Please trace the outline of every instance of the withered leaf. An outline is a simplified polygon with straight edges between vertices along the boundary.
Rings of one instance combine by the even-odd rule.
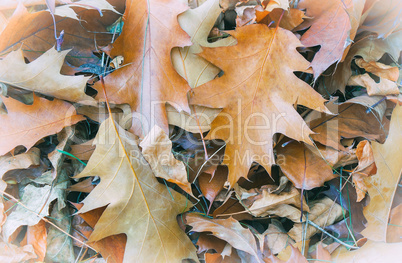
[[[139,150],[136,137],[119,126],[113,124],[111,119],[107,119],[100,127],[96,139],[96,148],[84,170],[75,177],[99,176],[101,180],[100,184],[87,196],[79,213],[84,213],[97,208],[107,206],[96,225],[90,237],[89,242],[97,241],[105,237],[122,233],[127,234],[127,243],[123,262],[130,262],[134,257],[139,262],[164,262],[179,261],[186,258],[197,260],[195,248],[186,235],[180,228],[176,220],[176,216],[184,211],[188,205],[185,197],[172,190],[168,190],[166,186],[158,183],[151,169]]]
[[[1,97],[8,110],[8,114],[0,115],[0,121],[2,124],[0,127],[0,155],[3,155],[15,148],[16,146],[21,145],[25,146],[29,150],[40,139],[44,137],[61,131],[63,127],[70,126],[84,119],[84,117],[76,114],[75,109],[70,103],[55,99],[52,101],[38,97],[34,94],[34,101],[32,105],[26,105],[12,98]]]
[[[207,139],[221,139],[226,141],[225,159],[223,163],[229,167],[229,183],[233,186],[239,178],[246,176],[253,161],[259,162],[267,171],[271,171],[271,166],[274,162],[272,148],[272,136],[276,133],[282,133],[297,140],[309,143],[308,135],[312,133],[307,127],[303,128],[303,120],[293,107],[295,103],[322,111],[327,110],[323,105],[324,99],[309,86],[294,75],[293,71],[305,71],[308,67],[309,63],[296,51],[296,47],[301,45],[297,38],[290,32],[281,28],[271,29],[264,25],[258,24],[241,27],[229,33],[239,41],[237,45],[229,47],[205,48],[200,55],[222,69],[226,73],[221,77],[195,88],[190,103],[216,108],[223,108],[222,112],[213,121]],[[257,160],[260,156],[265,156],[265,160]],[[237,127],[237,132],[232,131],[233,127]],[[247,125],[253,126],[248,130]]]

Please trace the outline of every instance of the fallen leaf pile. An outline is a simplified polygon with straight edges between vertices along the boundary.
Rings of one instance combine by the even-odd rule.
[[[260,0],[6,0],[0,2],[0,197],[0,262],[240,262],[288,262],[398,262],[402,256],[402,149],[402,56],[402,2],[390,0]]]

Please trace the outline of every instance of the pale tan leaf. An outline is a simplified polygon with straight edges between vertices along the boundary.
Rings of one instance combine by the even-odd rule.
[[[364,68],[367,72],[370,72],[376,75],[381,78],[385,78],[392,81],[397,81],[399,77],[399,71],[398,67],[393,67],[379,62],[373,61],[366,62],[363,58],[356,58],[355,61],[356,65],[360,67],[360,68]]]
[[[9,154],[0,157],[0,179],[2,178],[5,173],[11,170],[18,169],[25,169],[31,166],[32,165],[39,165],[40,163],[40,150],[37,148],[31,148],[30,150],[25,153],[14,155]]]
[[[154,126],[150,131],[144,138],[139,145],[142,149],[142,154],[147,161],[150,165],[155,175],[168,181],[176,184],[186,192],[192,196],[191,185],[188,181],[186,169],[184,163],[174,158],[174,156],[171,151],[172,151],[172,142],[163,130],[158,126]]]
[[[37,187],[33,185],[27,185],[24,189],[21,202],[26,206],[24,207],[18,204],[15,210],[11,212],[3,226],[3,233],[7,241],[17,228],[24,225],[31,226],[38,224],[41,219],[38,215],[41,210],[40,216],[49,216],[49,207],[52,201],[59,197],[56,191],[51,191],[51,186],[47,185],[41,187]]]
[[[259,259],[256,241],[252,233],[249,229],[243,228],[240,223],[232,218],[222,219],[210,219],[197,214],[191,213],[186,215],[186,220],[188,225],[193,226],[192,231],[199,232],[212,232],[213,235],[227,242],[232,246],[237,249],[244,251],[254,256],[257,261],[260,262]]]
[[[277,215],[282,217],[286,217],[296,222],[300,222],[301,210],[300,212],[301,204],[301,198],[300,191],[293,187],[285,191],[283,191],[278,194],[272,193],[276,186],[274,185],[267,185],[263,186],[259,189],[246,190],[235,184],[236,195],[239,199],[241,203],[252,216],[263,217],[269,215]],[[310,211],[307,205],[303,197],[303,209],[306,211]],[[302,220],[305,220],[304,215]]]
[[[180,261],[186,258],[197,260],[195,248],[186,235],[180,228],[175,217],[189,206],[185,197],[172,190],[168,190],[165,185],[158,183],[151,169],[139,150],[136,137],[108,119],[100,125],[96,139],[96,148],[84,170],[76,177],[99,176],[101,180],[100,184],[87,196],[79,213],[84,213],[102,207],[107,206],[95,227],[90,237],[90,242],[97,241],[108,236],[123,233],[127,234],[127,239],[124,262],[130,262],[134,259],[138,262],[165,262]]]
[[[109,11],[115,12],[119,14],[108,1],[104,0],[82,0],[80,1],[73,2],[69,1],[64,1],[68,3],[67,4],[56,7],[55,10],[54,14],[61,17],[65,17],[73,19],[79,20],[79,18],[77,14],[71,7],[77,7],[89,9],[97,9],[99,12],[108,10]]]
[[[211,123],[219,113],[222,109],[217,109],[199,106],[195,105],[196,106],[190,106],[191,111],[191,115],[183,111],[179,112],[173,107],[167,104],[166,108],[168,120],[169,124],[177,126],[185,130],[193,133],[197,133],[209,131],[211,128]]]
[[[19,247],[15,245],[3,242],[0,242],[0,260],[1,262],[14,263],[18,263],[28,261],[28,260],[37,258],[37,257],[32,246],[33,245],[28,245],[20,247]]]
[[[357,250],[351,251],[345,250],[347,249],[342,249],[340,253],[337,250],[331,254],[332,262],[337,263],[366,263],[371,262],[384,263],[399,262],[402,257],[402,242],[398,243],[392,243],[376,242],[369,239],[362,247]]]
[[[380,78],[380,82],[378,83],[374,80],[372,79],[368,73],[365,73],[365,74],[353,76],[348,81],[347,85],[354,86],[361,86],[367,88],[367,94],[370,96],[375,96],[379,95],[382,96],[393,95],[397,95],[400,93],[397,84],[393,81],[389,80],[385,78]]]
[[[309,203],[310,208],[309,217],[308,219],[323,228],[334,223],[338,220],[343,216],[342,207],[326,196],[324,199],[313,201]],[[295,223],[292,229],[288,232],[289,236],[297,242],[299,242],[304,238],[308,240],[311,237],[319,231],[318,229],[312,226],[307,226],[307,230],[305,230],[305,224],[301,223]],[[303,232],[306,231],[306,233]]]
[[[402,140],[402,106],[397,105],[394,110],[391,117],[391,123],[388,137],[384,144],[373,142],[372,145],[375,163],[377,167],[377,174],[364,179],[370,198],[370,203],[364,208],[363,212],[368,222],[366,229],[363,230],[362,234],[371,240],[376,241],[386,241],[386,236],[389,216],[393,199],[400,180],[402,168],[401,156]]]
[[[80,76],[69,76],[61,75],[60,72],[62,66],[65,58],[69,50],[58,52],[53,48],[52,48],[35,60],[28,64],[25,63],[23,54],[21,49],[9,53],[4,59],[0,61],[0,82],[10,85],[44,94],[50,96],[65,100],[87,104],[92,104],[96,101],[84,93],[88,77]]]
[[[178,20],[180,25],[187,34],[190,35],[193,45],[189,47],[176,47],[172,49],[172,62],[176,70],[188,83],[191,88],[194,88],[212,80],[216,77],[221,70],[205,59],[197,55],[202,51],[201,46],[206,47],[229,46],[235,44],[236,40],[231,37],[225,38],[212,43],[208,42],[208,36],[215,22],[222,10],[219,5],[219,0],[208,0],[198,7],[194,9],[190,9],[178,16]],[[183,111],[179,113],[172,106],[168,105],[167,110],[169,123],[180,127],[191,132],[200,132],[200,125],[202,133],[209,130],[210,124],[220,111],[219,109],[206,108],[200,106],[190,107],[191,115]]]

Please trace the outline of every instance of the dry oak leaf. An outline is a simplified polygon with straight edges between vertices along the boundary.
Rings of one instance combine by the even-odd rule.
[[[269,263],[308,263],[307,259],[303,256],[298,248],[293,246],[294,245],[289,244],[290,249],[290,253],[291,253],[286,262],[276,257],[272,254],[264,259],[264,262]]]
[[[78,20],[80,19],[76,12],[70,7],[77,7],[89,9],[95,9],[100,13],[107,10],[110,11],[115,12],[119,14],[108,1],[104,0],[83,0],[79,1],[71,2],[71,0],[66,0],[64,5],[59,6],[55,8],[54,15],[56,15],[62,17],[66,17]]]
[[[178,16],[178,21],[181,27],[191,38],[192,46],[180,48],[178,47],[172,49],[172,61],[174,66],[177,71],[188,83],[191,88],[196,87],[212,80],[217,76],[220,71],[220,69],[205,59],[197,55],[202,51],[202,47],[208,47],[229,46],[235,44],[236,40],[232,37],[228,37],[211,43],[208,40],[208,36],[222,10],[219,5],[219,0],[208,0],[197,8],[188,10]]]
[[[278,164],[283,172],[295,186],[295,188],[309,190],[313,188],[322,186],[326,182],[338,176],[333,172],[333,168],[335,168],[356,162],[356,156],[352,153],[348,151],[338,151],[330,147],[325,147],[320,144],[313,146],[293,141],[283,146],[276,146],[277,155],[282,157],[282,160]]]
[[[119,55],[124,56],[124,60],[128,65],[117,70],[104,78],[109,101],[118,104],[129,104],[133,113],[133,125],[131,129],[136,135],[145,136],[155,124],[168,133],[168,124],[165,104],[169,103],[179,111],[190,112],[187,100],[187,93],[190,89],[187,83],[174,69],[171,59],[171,51],[173,47],[191,46],[190,37],[181,29],[177,19],[178,15],[189,8],[185,5],[173,0],[132,0],[126,2],[126,10],[124,16],[124,30],[115,43],[111,52],[112,58]],[[97,99],[103,99],[102,84],[98,81],[93,87],[99,91]]]
[[[379,39],[375,36],[371,35],[365,36],[360,39],[356,40],[356,42],[352,44],[350,49],[343,62],[338,64],[334,73],[324,79],[325,83],[324,87],[320,87],[318,90],[324,94],[332,94],[339,90],[343,93],[345,93],[345,88],[348,81],[352,74],[351,65],[356,56],[360,56],[366,61],[378,61],[386,53],[390,54],[396,61],[399,58],[402,47],[402,30],[390,36],[388,39]]]
[[[34,249],[32,245],[18,246],[9,243],[1,242],[0,243],[0,260],[1,262],[14,263],[26,262],[30,260],[31,259],[36,259],[37,255],[35,254]]]
[[[331,111],[339,114],[335,115],[327,115],[316,112],[310,113],[306,118],[306,122],[308,122],[309,126],[316,134],[311,135],[312,139],[324,145],[326,145],[338,150],[346,151],[346,148],[340,144],[341,138],[351,138],[362,137],[371,140],[384,141],[387,133],[387,128],[389,124],[389,120],[383,117],[386,109],[386,104],[384,101],[380,102],[383,97],[377,96],[370,97],[365,95],[363,96],[355,97],[340,104],[328,103],[327,106]],[[374,109],[370,107],[379,102]]]
[[[364,181],[364,178],[373,175],[377,172],[377,168],[374,159],[372,148],[369,141],[366,140],[359,142],[359,143],[356,149],[356,155],[359,161],[358,165],[352,173],[353,183],[355,184],[357,196],[357,202],[360,202],[365,196],[367,189],[367,187]]]
[[[402,242],[396,243],[375,242],[369,239],[361,248],[352,251],[348,251],[345,247],[341,247],[336,250],[331,254],[332,262],[337,263],[366,263],[371,262],[384,263],[399,262],[402,257]]]
[[[176,184],[186,192],[191,195],[192,195],[191,185],[188,181],[187,176],[187,172],[184,163],[176,159],[175,158],[172,152],[172,143],[168,136],[159,126],[154,126],[141,142],[139,145],[142,149],[142,154],[149,164],[154,173],[156,177],[159,177]]]
[[[168,121],[170,125],[174,125],[179,127],[187,131],[194,133],[198,133],[202,132],[203,133],[210,130],[212,122],[222,109],[217,109],[199,106],[195,105],[191,105],[190,110],[191,108],[191,115],[184,111],[178,112],[174,107],[167,103],[166,108]]]
[[[61,75],[60,71],[69,50],[57,52],[54,47],[47,51],[38,58],[30,63],[26,64],[24,60],[22,49],[10,52],[4,59],[0,60],[0,82],[27,90],[33,91],[61,99],[75,102],[88,103],[95,103],[95,100],[84,93],[88,77],[80,76],[71,76]]]
[[[206,47],[229,46],[236,43],[235,39],[231,37],[225,38],[212,43],[208,42],[208,36],[215,22],[221,13],[222,10],[219,5],[219,0],[208,0],[197,8],[188,10],[178,16],[178,21],[181,27],[191,38],[193,45],[189,47],[173,47],[171,56],[173,65],[178,73],[186,80],[191,88],[196,87],[214,79],[221,70],[211,63],[198,55],[202,50],[201,46]],[[191,115],[183,111],[179,112],[172,106],[168,104],[166,107],[169,124],[178,126],[188,131],[196,133],[208,131],[210,128],[210,124],[220,111],[220,109],[216,109],[198,106],[191,106]]]
[[[258,23],[260,22],[269,15],[276,9],[279,14],[279,15],[284,14],[284,16],[286,16],[288,12],[284,13],[283,10],[289,10],[289,1],[287,0],[264,0],[261,4],[254,7],[255,11],[254,13],[255,15],[255,19]]]
[[[93,54],[96,38],[96,45],[105,46],[109,44],[113,36],[107,30],[107,26],[115,22],[119,15],[114,12],[108,11],[104,12],[102,18],[97,10],[80,8],[75,12],[80,16],[80,21],[74,19],[55,16],[56,23],[56,27],[58,31],[64,30],[64,40],[62,46],[63,49],[72,49],[65,61],[70,65],[79,66],[85,63],[97,64],[100,59]],[[23,5],[19,5],[13,14],[9,19],[7,26],[1,34],[0,43],[0,50],[1,54],[5,54],[15,49],[20,48],[24,50],[24,55],[29,61],[33,61],[55,45],[54,28],[53,20],[51,14],[45,10],[33,13],[29,13]],[[124,1],[116,0],[109,0],[110,3],[115,6],[116,10],[120,11],[124,10]],[[63,73],[73,74],[77,72],[67,66],[62,68]]]
[[[388,137],[384,144],[373,142],[372,145],[375,163],[377,167],[377,174],[366,178],[364,181],[367,186],[370,199],[369,204],[364,208],[363,212],[368,222],[366,228],[362,231],[362,235],[373,241],[379,241],[386,242],[386,236],[388,225],[388,221],[393,200],[400,180],[402,168],[401,156],[402,140],[402,106],[397,105],[394,110],[391,117],[391,122]]]
[[[289,189],[283,191],[278,194],[272,192],[278,187],[275,185],[266,185],[261,187],[248,190],[244,189],[237,185],[235,185],[236,196],[239,200],[241,204],[245,207],[247,212],[256,217],[264,217],[270,215],[275,215],[289,219],[295,222],[300,222],[301,211],[301,203],[303,203],[303,210],[309,212],[309,207],[306,203],[305,199],[301,197],[300,191],[293,186]],[[305,221],[305,217],[303,216],[303,221]]]
[[[392,33],[400,30],[402,25],[401,13],[402,11],[402,2],[397,0],[381,0],[383,1],[375,0],[367,0],[365,4],[364,10],[362,16],[361,26],[359,28],[358,33],[365,31],[368,31],[377,33],[379,38],[385,38],[389,37]]]
[[[224,164],[229,166],[229,174],[228,181],[232,187],[239,178],[246,176],[253,161],[259,162],[269,173],[274,162],[272,147],[272,136],[276,133],[281,133],[299,141],[310,143],[309,136],[312,132],[305,126],[303,120],[293,107],[295,103],[321,111],[326,111],[323,98],[308,85],[294,75],[293,71],[305,71],[310,64],[297,52],[296,47],[301,46],[299,40],[289,31],[280,28],[271,29],[264,25],[258,24],[241,27],[229,33],[238,40],[238,45],[227,47],[207,48],[199,55],[221,68],[225,72],[223,76],[194,89],[190,102],[214,108],[223,108],[222,112],[213,121],[207,139],[223,139],[226,143],[226,147]],[[232,130],[236,126],[237,132]],[[258,158],[264,156],[263,160]]]
[[[355,39],[357,31],[359,27],[362,22],[362,16],[365,5],[366,0],[352,0],[351,4],[348,5],[345,9],[348,14],[351,26],[349,33],[348,39],[349,45],[345,48],[341,61],[345,61],[344,60],[347,55],[352,44]]]
[[[19,169],[25,169],[31,166],[38,165],[40,164],[40,150],[37,148],[31,148],[31,149],[26,152],[27,153],[22,153],[14,156],[10,153],[4,156],[0,156],[0,190],[3,191],[7,188],[6,187],[5,182],[1,180],[4,175],[9,171]],[[1,221],[0,219],[0,223],[1,225]]]
[[[100,252],[103,258],[107,258],[108,262],[113,263],[119,263],[123,262],[124,253],[126,244],[126,235],[124,234],[115,235],[109,236],[98,241],[89,243],[89,245],[93,247]],[[78,222],[82,222],[78,226],[74,226],[75,230],[77,230],[84,234],[86,238],[89,238],[97,222],[101,216],[105,209],[105,206],[79,215],[76,215],[75,218]],[[79,204],[71,203],[76,207],[74,208],[80,209],[84,204]],[[86,222],[83,222],[80,220],[84,220]],[[86,228],[89,227],[90,229]]]
[[[399,77],[399,71],[398,67],[393,67],[379,62],[373,61],[366,62],[363,58],[356,58],[355,61],[356,65],[360,67],[360,68],[364,68],[367,72],[370,72],[376,75],[381,78],[385,78],[391,81],[397,81]]]
[[[180,228],[176,220],[176,216],[184,211],[188,205],[185,197],[172,190],[169,192],[165,185],[158,183],[150,167],[139,151],[136,137],[119,126],[113,124],[111,119],[107,119],[100,127],[95,141],[97,142],[96,148],[85,168],[76,178],[91,176],[99,176],[101,181],[83,202],[84,206],[78,212],[83,213],[102,207],[107,206],[96,225],[90,237],[89,242],[97,241],[108,236],[125,233],[127,237],[126,249],[123,262],[130,262],[134,259],[138,262],[179,262],[183,259],[190,258],[197,261],[194,245]]]
[[[333,224],[337,221],[342,218],[343,214],[342,210],[343,208],[328,197],[324,197],[323,199],[319,200],[315,200],[309,203],[310,209],[308,219],[323,228],[329,225]],[[288,234],[291,238],[297,242],[299,242],[304,239],[308,240],[315,234],[319,232],[319,230],[312,226],[308,225],[307,229],[305,229],[305,225],[302,223],[295,223],[293,227],[289,230]]]
[[[365,73],[365,74],[353,76],[348,81],[347,85],[352,86],[361,86],[366,88],[367,90],[367,94],[370,96],[381,96],[394,95],[398,95],[400,92],[396,83],[385,78],[380,78],[380,80],[378,83],[367,73]]]
[[[8,114],[0,115],[0,123],[3,123],[0,127],[0,155],[3,155],[12,150],[19,145],[23,145],[29,150],[37,141],[46,136],[54,134],[61,131],[65,127],[70,126],[80,121],[86,119],[82,116],[76,114],[75,109],[70,103],[55,99],[52,101],[38,97],[34,94],[34,101],[32,105],[26,105],[18,101],[11,98],[2,97],[2,99],[7,108]]]
[[[27,231],[27,244],[29,244],[33,246],[35,252],[38,257],[37,260],[41,262],[43,262],[45,257],[47,245],[46,242],[47,236],[47,232],[46,225],[45,221],[41,220],[39,223],[33,226],[28,226]]]
[[[185,218],[187,224],[193,227],[191,231],[200,232],[211,232],[214,236],[227,242],[233,247],[246,252],[253,256],[258,262],[262,262],[258,251],[255,237],[250,230],[245,228],[236,220],[232,218],[222,219],[210,219],[194,213],[188,213]]]
[[[401,242],[402,240],[402,229],[400,226],[400,222],[402,222],[402,205],[400,202],[400,197],[398,200],[395,198],[394,202],[397,201],[399,202],[399,206],[398,204],[397,206],[392,208],[391,210],[388,229],[387,230],[387,242],[390,243],[394,243]]]
[[[306,9],[306,16],[313,18],[310,20],[306,20],[300,27],[304,29],[309,28],[303,35],[301,39],[302,44],[309,47],[320,45],[321,48],[314,57],[311,66],[313,68],[315,80],[332,64],[341,60],[345,49],[348,45],[349,32],[351,29],[351,23],[346,9],[353,5],[352,0],[329,0],[325,1],[315,0],[301,0],[297,7],[300,9]]]

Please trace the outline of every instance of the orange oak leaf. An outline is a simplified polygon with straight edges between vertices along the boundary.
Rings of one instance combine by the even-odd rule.
[[[349,8],[353,4],[351,0],[341,1],[343,0],[329,0],[325,1],[309,0],[302,0],[298,5],[298,9],[306,9],[306,16],[314,18],[310,20],[306,20],[302,25],[302,28],[309,28],[303,35],[301,39],[302,44],[310,47],[320,45],[321,49],[317,52],[310,66],[313,68],[315,79],[332,64],[338,61],[342,58],[343,54],[348,42],[349,31],[351,30],[351,23],[346,8]]]
[[[265,25],[257,24],[242,27],[228,33],[237,39],[238,44],[230,47],[206,48],[200,55],[222,69],[225,73],[222,77],[195,88],[190,103],[216,108],[224,108],[211,125],[211,130],[206,139],[221,139],[226,141],[226,157],[223,163],[229,167],[228,181],[232,187],[239,178],[246,176],[251,165],[255,161],[260,163],[269,173],[274,162],[272,147],[272,136],[276,133],[282,133],[299,141],[310,143],[309,136],[312,132],[306,127],[303,120],[294,108],[294,104],[298,104],[321,111],[327,111],[324,105],[324,99],[308,85],[296,77],[293,72],[298,71],[306,71],[310,64],[296,51],[296,47],[301,46],[299,41],[291,32],[281,28],[271,29]],[[258,159],[263,155],[264,159]]]
[[[123,32],[117,40],[111,53],[112,56],[122,55],[128,65],[119,69],[105,77],[109,101],[120,104],[126,103],[130,105],[132,111],[136,112],[133,116],[133,125],[131,129],[136,135],[145,136],[155,124],[168,133],[168,124],[165,106],[166,102],[170,103],[176,110],[190,112],[187,100],[187,93],[190,89],[187,83],[174,69],[171,59],[171,51],[173,47],[182,47],[191,45],[190,37],[181,28],[176,17],[189,7],[174,0],[132,0],[126,2],[126,11],[124,15],[124,27]],[[99,81],[94,87],[98,90],[103,90]],[[102,94],[98,99],[104,99]]]
[[[0,115],[0,123],[2,124],[0,127],[0,155],[3,155],[10,151],[19,145],[23,145],[29,150],[37,141],[46,136],[54,134],[60,131],[65,127],[70,126],[80,121],[86,119],[82,116],[76,114],[75,109],[71,104],[57,99],[50,101],[46,99],[38,97],[34,94],[34,101],[32,105],[26,105],[12,98],[1,97],[7,108],[8,114]]]

